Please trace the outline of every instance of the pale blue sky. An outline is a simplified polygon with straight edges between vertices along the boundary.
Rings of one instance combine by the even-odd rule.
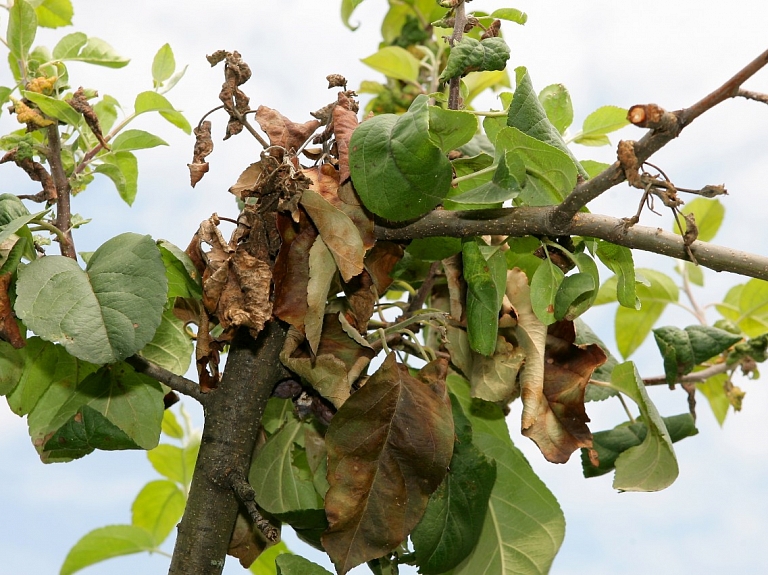
[[[682,475],[670,489],[656,494],[618,494],[611,489],[611,477],[582,480],[578,456],[562,467],[546,463],[531,442],[518,434],[519,406],[512,406],[513,439],[560,501],[567,520],[566,540],[551,572],[556,575],[670,573],[768,573],[763,541],[768,530],[768,442],[768,394],[764,380],[738,383],[748,392],[741,414],[731,415],[720,430],[702,397],[699,406],[699,435],[676,445]],[[71,65],[71,80],[118,97],[130,110],[134,93],[151,88],[150,65],[156,49],[169,41],[180,65],[190,64],[186,78],[167,96],[193,122],[216,104],[222,71],[210,68],[203,56],[218,49],[239,50],[255,74],[245,88],[254,106],[265,104],[300,122],[334,97],[325,90],[327,73],[343,73],[354,88],[362,79],[379,79],[357,60],[376,51],[384,0],[366,0],[354,16],[363,26],[353,34],[340,25],[338,1],[287,0],[282,2],[220,1],[111,2],[75,0],[75,29],[107,39],[133,62],[119,71]],[[739,0],[709,10],[700,2],[536,2],[528,0],[513,4],[530,15],[526,27],[505,24],[505,34],[512,50],[511,66],[526,65],[537,89],[558,81],[569,87],[574,101],[576,130],[585,116],[599,106],[655,102],[671,110],[689,105],[710,91],[764,50],[768,6]],[[130,521],[130,504],[143,484],[156,477],[143,452],[97,453],[68,465],[42,466],[28,440],[25,423],[0,404],[0,456],[4,460],[0,496],[0,573],[43,575],[57,573],[68,549],[91,528]],[[246,135],[222,143],[223,116],[214,117],[215,151],[209,159],[212,170],[194,191],[188,185],[187,162],[191,160],[192,139],[160,119],[143,118],[132,127],[153,131],[172,145],[139,154],[139,193],[133,209],[122,203],[110,183],[100,179],[74,203],[74,211],[95,220],[75,236],[79,250],[91,250],[116,233],[134,231],[163,237],[184,248],[199,222],[214,212],[234,216],[234,202],[226,190],[260,150]],[[726,223],[716,242],[768,255],[764,209],[768,106],[733,100],[704,115],[654,158],[674,181],[689,188],[725,182],[731,194],[725,198]],[[82,571],[87,575],[167,572],[166,558],[137,556],[116,559]],[[598,199],[591,208],[621,217],[633,214],[639,194],[620,186]],[[588,405],[594,431],[614,426],[621,414],[617,404]],[[651,395],[665,416],[686,410],[684,394],[656,388]],[[708,272],[708,290],[699,290],[702,304],[716,301],[738,277]],[[28,193],[36,191],[8,165],[0,167],[0,192]],[[651,342],[634,355],[643,376],[662,373],[657,351]],[[613,310],[597,309],[585,318],[608,342],[612,342]],[[576,147],[576,157],[613,161],[614,150]],[[658,266],[671,274],[672,265],[652,256],[638,255],[638,265]],[[645,214],[643,224],[670,228],[670,218]],[[768,93],[767,69],[747,86]],[[475,0],[472,9],[495,9],[509,4],[488,0]],[[694,322],[680,311],[664,319],[684,325]],[[52,46],[61,32],[46,32],[40,42]],[[636,139],[643,133],[628,127],[618,137]],[[235,560],[228,562],[226,573],[242,573]],[[2,132],[10,129],[6,112],[0,118]],[[1,72],[0,86],[9,83]]]

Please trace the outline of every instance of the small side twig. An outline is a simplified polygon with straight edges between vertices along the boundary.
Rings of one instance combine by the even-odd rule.
[[[252,521],[270,542],[277,542],[280,537],[280,531],[265,518],[261,514],[255,501],[255,493],[253,487],[247,482],[245,478],[236,472],[229,473],[229,484],[236,496],[238,500],[247,511]]]
[[[764,93],[761,93],[743,89],[739,89],[737,96],[756,101],[768,104],[768,94]]]
[[[718,363],[701,370],[684,375],[678,378],[675,383],[679,383],[683,384],[704,382],[711,377],[727,372],[735,366],[730,366],[725,363]],[[646,386],[659,385],[667,385],[667,380],[665,375],[643,378],[643,382]]]
[[[125,362],[133,367],[138,372],[153,378],[169,387],[175,391],[188,396],[196,400],[201,404],[205,404],[206,397],[197,383],[182,376],[177,375],[170,371],[139,355],[134,355],[126,358]]]

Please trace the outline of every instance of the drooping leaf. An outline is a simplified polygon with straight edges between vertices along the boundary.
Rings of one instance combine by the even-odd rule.
[[[136,553],[151,551],[155,549],[153,537],[146,529],[133,525],[113,525],[93,530],[81,538],[69,552],[60,571],[60,575],[69,575],[96,563],[115,557]]]
[[[328,292],[336,272],[333,255],[324,242],[321,237],[317,237],[309,253],[309,278],[307,286],[307,303],[308,307],[304,322],[306,336],[312,351],[316,354],[319,345]]]
[[[631,251],[627,247],[620,246],[604,241],[599,241],[596,254],[603,264],[616,274],[618,281],[616,288],[617,298],[621,305],[633,309],[637,309],[637,303],[635,287],[635,269]]]
[[[84,272],[73,259],[60,256],[51,256],[36,260],[19,271],[15,309],[17,314],[31,330],[49,341],[59,341],[72,355],[98,365],[122,360],[145,346],[152,338],[160,322],[167,292],[167,279],[159,250],[150,237],[126,232],[109,240],[95,251]]]
[[[539,320],[545,325],[550,325],[556,321],[555,312],[555,298],[564,279],[563,271],[548,259],[541,264],[536,270],[531,280],[530,286],[531,292],[531,304],[534,312]]]
[[[612,384],[637,403],[649,432],[642,443],[623,452],[615,461],[616,472],[613,484],[614,488],[623,491],[656,491],[664,489],[673,483],[678,476],[679,470],[670,435],[654,404],[651,401],[633,362],[626,362],[613,369]]]
[[[502,70],[506,67],[506,63],[510,56],[510,50],[503,38],[499,37],[492,37],[481,40],[466,36],[451,49],[447,63],[440,77],[441,82],[457,77],[463,76],[472,71],[487,71]]]
[[[577,318],[574,322],[574,326],[576,334],[574,342],[578,345],[596,344],[602,349],[607,359],[604,364],[596,368],[592,375],[592,379],[601,382],[610,382],[612,371],[619,362],[609,350],[605,344],[581,318]],[[609,386],[605,385],[593,385],[591,382],[587,387],[585,395],[585,401],[601,401],[610,397],[617,395],[617,391]]]
[[[167,408],[164,413],[161,429],[161,432],[175,439],[182,439],[184,436],[184,431],[173,412]]]
[[[593,433],[593,448],[597,455],[599,465],[595,466],[589,456],[589,450],[582,449],[582,461],[583,473],[586,478],[599,476],[608,473],[614,469],[615,462],[619,455],[628,449],[642,444],[647,435],[648,428],[643,421],[627,424],[622,424],[611,430]],[[662,418],[673,442],[698,434],[693,417],[688,413]]]
[[[58,99],[39,93],[23,90],[22,93],[25,98],[35,103],[40,110],[48,116],[67,123],[73,126],[77,126],[80,122],[81,115],[65,101]]]
[[[18,60],[26,61],[28,55],[34,41],[38,24],[38,20],[34,8],[25,0],[19,0],[14,2],[8,11],[9,15],[6,40],[11,56]]]
[[[680,376],[690,373],[695,366],[721,353],[742,340],[741,336],[714,327],[701,325],[687,326],[684,330],[673,326],[664,327],[653,330],[655,340],[664,360],[664,366],[667,383],[672,384],[676,382]]]
[[[518,268],[525,273],[526,277],[530,279],[538,268],[542,264],[543,260],[533,254],[542,246],[540,240],[531,236],[523,236],[525,237],[510,238],[506,241],[509,248],[505,253],[506,260],[508,269]]]
[[[137,192],[138,172],[138,163],[136,157],[131,152],[125,151],[113,151],[113,152],[99,156],[103,163],[99,164],[94,168],[94,172],[103,174],[111,180],[115,186],[120,196],[129,206],[133,204]]]
[[[199,299],[202,295],[200,275],[190,258],[185,252],[167,240],[158,240],[157,242],[166,271],[166,275],[168,279],[168,299],[177,297]]]
[[[453,449],[454,427],[444,381],[446,364],[440,361],[429,364],[420,371],[421,381],[411,376],[405,366],[396,363],[394,354],[390,354],[383,364],[364,386],[349,398],[334,416],[326,434],[328,454],[328,479],[330,487],[324,500],[330,528],[323,534],[323,544],[342,575],[354,566],[387,553],[403,542],[421,518],[430,495],[443,480]],[[420,425],[412,424],[416,416]]]
[[[696,389],[705,396],[719,425],[722,426],[728,413],[731,404],[725,390],[725,385],[728,379],[728,375],[724,373],[718,374],[709,378],[704,382],[696,384]]]
[[[493,11],[490,16],[493,18],[498,18],[514,22],[523,26],[527,21],[527,14],[519,10],[512,8],[501,8]]]
[[[280,250],[276,259],[273,270],[275,291],[273,313],[279,318],[303,332],[308,308],[307,299],[308,292],[310,251],[318,234],[305,212],[299,210],[299,221],[295,222],[287,215],[277,213],[277,228],[282,240]]]
[[[429,110],[427,96],[419,95],[404,115],[382,114],[364,122],[353,133],[350,145],[350,169],[353,182],[362,202],[370,211],[387,219],[397,221],[413,218],[425,214],[441,202],[449,192],[452,173],[450,162],[429,139]]]
[[[284,554],[276,558],[275,563],[277,567],[277,575],[333,575],[322,567],[300,556],[296,555]],[[363,0],[351,0],[359,3]],[[347,3],[349,0],[345,0]]]
[[[72,24],[73,8],[70,0],[45,0],[35,8],[39,26],[50,28],[56,28]]]
[[[370,56],[360,60],[365,64],[388,77],[400,80],[414,82],[418,81],[420,66],[419,60],[404,48],[397,46],[386,46]]]
[[[573,121],[573,109],[570,95],[566,87],[562,84],[553,84],[546,87],[539,93],[538,98],[543,107],[550,122],[558,131],[562,136]]]
[[[463,241],[462,248],[463,274],[467,284],[467,293],[466,306],[469,343],[473,350],[485,355],[492,355],[496,347],[496,338],[498,331],[498,316],[502,301],[506,274],[506,262],[502,251],[491,247],[492,253],[485,255],[481,249],[480,240]]]
[[[341,15],[342,21],[350,30],[354,30],[359,26],[354,26],[350,24],[349,20],[356,7],[361,4],[365,0],[342,0],[341,7]]]
[[[726,209],[718,199],[699,198],[695,198],[684,205],[681,210],[681,214],[694,214],[698,234],[697,239],[701,241],[710,241],[714,238],[722,223]],[[672,230],[678,234],[682,234],[678,227],[675,223]]]
[[[278,556],[291,553],[284,541],[281,541],[276,544],[269,547],[262,552],[258,557],[255,562],[251,564],[249,570],[256,575],[277,575],[277,569],[276,560]]]
[[[278,111],[262,105],[257,109],[255,117],[260,126],[268,136],[271,145],[281,147],[287,150],[298,150],[312,135],[320,126],[319,120],[311,120],[301,124],[293,122]]]
[[[629,124],[627,117],[627,110],[614,106],[604,106],[599,108],[586,117],[583,124],[581,132],[573,137],[573,141],[582,145],[595,146],[609,145],[610,141],[606,134],[617,130]]]
[[[475,115],[465,111],[445,109],[435,106],[429,106],[429,133],[431,142],[446,154],[469,142],[478,130],[478,121]]]
[[[116,138],[111,142],[110,146],[113,151],[128,151],[151,148],[158,146],[168,146],[167,142],[155,135],[142,130],[133,129],[126,130],[118,134]]]
[[[186,498],[177,485],[170,481],[164,480],[156,480],[146,484],[139,493],[134,501],[131,509],[132,513],[132,524],[137,527],[143,528],[151,534],[155,545],[160,545],[167,537],[179,521],[184,511]]]
[[[162,86],[164,82],[173,76],[176,66],[175,58],[172,49],[167,42],[158,51],[153,59],[152,70],[153,83],[155,88]]]
[[[572,321],[590,307],[593,299],[597,292],[597,285],[593,276],[587,273],[580,272],[565,277],[559,287],[555,296],[554,309],[554,316],[557,321],[563,319]]]
[[[178,375],[183,375],[189,367],[194,348],[192,340],[185,330],[185,323],[174,314],[173,309],[169,308],[163,312],[161,322],[156,331],[152,340],[140,351],[140,355],[160,366]]]

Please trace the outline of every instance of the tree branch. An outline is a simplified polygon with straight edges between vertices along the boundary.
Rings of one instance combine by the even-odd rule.
[[[720,87],[687,109],[672,113],[677,119],[677,125],[671,129],[652,129],[635,144],[634,151],[640,165],[673,139],[696,118],[716,105],[729,98],[741,95],[739,91],[740,85],[768,63],[768,49]],[[576,186],[569,196],[557,207],[553,217],[553,225],[565,227],[570,219],[576,215],[579,210],[607,190],[625,180],[625,176],[619,162],[615,163],[593,178]]]
[[[449,42],[452,48],[462,40],[465,26],[467,22],[464,0],[459,0],[458,4],[455,8],[454,21],[454,30]],[[458,110],[460,105],[460,92],[461,76],[451,78],[449,85],[449,91],[448,108],[452,110]]]
[[[708,367],[700,371],[689,373],[678,378],[674,383],[696,383],[705,381],[711,377],[717,375],[724,373],[737,366],[730,366],[725,363],[720,363]],[[643,378],[643,382],[646,386],[653,385],[662,385],[667,384],[666,376],[654,376],[656,377]]]
[[[66,242],[59,238],[60,254],[77,260],[77,256],[71,231],[71,187],[63,167],[61,157],[61,142],[57,124],[53,124],[47,128],[49,150],[47,156],[51,171],[51,176],[57,191],[57,209],[55,225],[64,235]]]
[[[195,382],[172,372],[137,354],[126,358],[125,362],[132,366],[134,370],[150,377],[164,384],[175,391],[188,396],[196,400],[201,404],[205,404],[206,396],[201,390],[199,385]]]
[[[375,236],[381,240],[407,240],[435,236],[468,237],[484,235],[504,235],[516,237],[527,235],[553,236],[562,235],[576,235],[603,239],[615,244],[663,255],[682,260],[691,261],[682,236],[661,229],[636,225],[628,228],[623,220],[598,214],[580,213],[564,226],[553,223],[558,208],[554,206],[538,207],[506,208],[491,210],[451,211],[436,210],[415,221],[397,227],[393,224],[375,226]],[[768,280],[768,257],[694,240],[689,249],[699,264],[716,271],[726,271],[749,277]]]
[[[740,89],[737,94],[737,96],[756,101],[768,104],[768,94],[751,91],[743,89]]]

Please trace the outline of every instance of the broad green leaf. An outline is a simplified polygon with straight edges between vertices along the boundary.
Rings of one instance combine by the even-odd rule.
[[[169,299],[177,297],[199,299],[202,295],[202,291],[199,273],[186,253],[173,244],[165,240],[158,240],[157,242],[165,268],[168,281],[168,292],[167,296]]]
[[[587,273],[576,273],[565,277],[556,292],[554,303],[554,316],[557,321],[564,319],[568,321],[572,321],[590,307],[592,298],[596,293],[596,285],[594,277]]]
[[[305,425],[294,418],[290,418],[283,427],[268,439],[266,444],[261,448],[252,463],[249,475],[249,481],[254,488],[257,502],[266,511],[272,514],[283,514],[297,511],[323,509],[323,500],[314,488],[303,447],[298,443],[303,441]],[[299,460],[304,457],[303,465]]]
[[[127,151],[151,148],[158,146],[168,146],[167,142],[155,135],[141,130],[131,129],[122,132],[112,141],[110,145],[113,152],[122,151]]]
[[[569,157],[583,177],[588,176],[570,150],[555,126],[549,121],[546,112],[537,95],[527,71],[523,66],[515,69],[517,85],[512,102],[509,107],[507,119],[507,125],[518,129],[526,134],[558,149]]]
[[[523,162],[528,176],[525,187],[520,195],[520,201],[526,205],[550,205],[559,203],[575,188],[578,171],[572,159],[555,147],[548,144],[513,127],[507,127],[500,131],[495,141],[498,156],[501,150],[506,154],[517,154]]]
[[[541,241],[533,236],[526,236],[517,238],[510,238],[506,241],[510,249],[504,252],[508,269],[518,268],[524,272],[529,281],[533,276],[535,272],[544,261],[533,253],[541,247]]]
[[[475,115],[465,111],[445,109],[435,106],[429,106],[429,134],[431,142],[446,154],[469,142],[478,130],[478,121]]]
[[[8,101],[13,90],[10,88],[4,86],[0,86],[0,107]],[[2,115],[2,108],[0,108],[0,115]]]
[[[62,39],[54,49],[53,55],[58,59],[68,61],[79,61],[91,64],[114,68],[121,68],[127,65],[130,60],[121,56],[106,42],[98,38],[93,37],[87,38],[85,42],[81,43],[84,34],[77,33],[69,35]],[[66,39],[66,44],[62,44]]]
[[[55,28],[72,25],[73,8],[70,0],[45,0],[35,8],[39,26],[50,28]]]
[[[27,224],[42,217],[47,214],[48,210],[43,211],[32,214],[27,213],[11,219],[8,219],[14,214],[11,212],[1,212],[10,202],[3,201],[0,195],[0,244],[5,242],[14,235],[16,235],[25,242],[22,246],[24,257],[30,260],[36,259],[33,236]],[[3,220],[8,220],[6,224]]]
[[[555,299],[561,284],[564,280],[564,275],[561,269],[554,264],[548,259],[543,262],[537,269],[531,279],[530,285],[531,293],[531,304],[534,312],[540,321],[545,325],[549,325],[557,321],[555,314]]]
[[[88,39],[87,35],[81,32],[76,32],[67,35],[61,38],[54,48],[52,54],[54,58],[61,60],[67,60],[77,57],[83,47],[87,43]]]
[[[492,12],[490,16],[494,18],[502,19],[514,22],[523,26],[527,21],[527,14],[519,10],[511,8],[500,8]]]
[[[158,51],[153,59],[152,70],[153,83],[155,88],[159,87],[172,76],[175,70],[176,66],[174,55],[170,45],[166,42]]]
[[[156,471],[165,477],[175,482],[187,487],[191,484],[193,472],[199,446],[199,442],[192,442],[183,448],[167,444],[161,444],[156,447],[147,453],[147,457]]]
[[[711,241],[715,236],[720,227],[724,218],[725,208],[718,199],[696,198],[685,204],[681,210],[682,214],[694,214],[698,233],[697,239],[701,241]],[[676,223],[673,226],[673,231],[678,234],[682,234]]]
[[[616,245],[606,241],[599,241],[596,254],[603,264],[616,274],[618,281],[616,288],[617,299],[621,305],[629,308],[636,309],[638,304],[636,295],[635,278],[635,269],[631,251],[625,247]]]
[[[488,356],[492,355],[496,347],[496,339],[498,331],[498,316],[502,301],[506,279],[506,262],[503,252],[497,248],[491,248],[492,254],[484,253],[478,240],[469,240],[462,243],[463,274],[467,284],[467,296],[466,305],[468,336],[471,348],[479,353]]]
[[[649,431],[642,443],[626,450],[615,461],[616,472],[613,484],[614,488],[623,491],[656,491],[664,489],[673,483],[679,472],[678,465],[670,436],[664,423],[655,406],[651,401],[633,362],[625,362],[615,367],[612,376],[612,385],[636,402]]]
[[[768,331],[768,282],[756,279],[752,279],[746,283],[735,286],[728,291],[722,303],[715,306],[718,312],[725,318],[731,321],[749,337],[755,337]]]
[[[146,529],[132,525],[113,525],[93,530],[81,538],[72,548],[69,552],[60,571],[60,575],[69,575],[96,563],[115,557],[136,553],[151,551],[155,549],[155,544],[152,536]]]
[[[175,483],[165,480],[156,480],[145,485],[134,500],[132,507],[132,524],[137,527],[143,528],[151,534],[155,545],[158,546],[164,541],[180,520],[186,504],[186,498],[184,494]]]
[[[360,60],[365,64],[388,77],[409,82],[418,82],[420,63],[418,59],[409,52],[403,48],[398,46],[388,46],[381,49],[377,52]]]
[[[351,30],[355,30],[359,26],[354,26],[350,24],[349,20],[356,7],[361,4],[365,0],[342,0],[341,7],[341,14],[342,22]]]
[[[277,571],[276,560],[278,556],[291,553],[283,540],[269,547],[262,552],[258,557],[255,562],[251,564],[249,570],[256,575],[277,575]]]
[[[518,196],[526,183],[526,168],[520,154],[513,151],[501,154],[497,167],[490,181],[464,193],[451,197],[451,201],[460,204],[475,204],[479,205],[492,204],[498,204]]]
[[[617,130],[629,124],[627,117],[627,110],[614,106],[603,106],[592,113],[585,118],[581,131],[573,137],[573,142],[589,146],[595,146],[610,145],[610,141],[606,134]]]
[[[182,439],[184,436],[184,431],[178,422],[176,417],[171,409],[166,409],[164,412],[161,431],[167,435],[175,439]]]
[[[573,109],[570,95],[566,87],[562,84],[553,84],[546,87],[539,93],[538,98],[543,107],[550,122],[557,130],[562,135],[572,123],[573,119]]]
[[[414,257],[428,261],[440,261],[463,250],[462,249],[461,239],[457,238],[437,236],[439,237],[421,238],[413,240],[406,250]]]
[[[145,358],[178,375],[183,375],[189,367],[194,348],[193,342],[185,329],[185,323],[174,314],[173,309],[169,308],[163,312],[162,319],[152,339],[139,353]]]
[[[67,123],[76,127],[80,123],[81,115],[65,101],[57,99],[38,93],[26,91],[21,91],[25,98],[35,103],[40,110],[48,116]]]
[[[494,163],[494,158],[490,155],[481,151],[478,155],[463,158],[459,158],[451,162],[455,175],[459,180],[455,186],[451,185],[447,196],[443,203],[444,208],[450,210],[481,209],[489,207],[487,205],[477,204],[460,204],[453,202],[451,198],[458,196],[491,181],[493,177],[493,170],[485,168],[491,168]],[[463,176],[468,176],[472,174],[472,178],[462,179]],[[500,204],[495,207],[501,207]]]
[[[709,378],[704,382],[696,384],[697,390],[703,394],[706,398],[719,425],[722,427],[731,405],[725,390],[725,385],[728,378],[728,374],[718,374]]]
[[[142,348],[151,340],[161,320],[162,311],[166,301],[167,281],[159,250],[149,236],[127,233],[114,237],[98,248],[83,271],[73,259],[60,256],[50,256],[36,260],[19,271],[15,309],[18,317],[24,321],[28,328],[49,341],[59,341],[72,355],[95,364],[112,363],[126,358]]]
[[[38,20],[34,8],[25,0],[15,0],[12,5],[8,10],[9,15],[8,20],[6,40],[8,49],[10,50],[9,58],[13,58],[22,62],[26,60],[35,38],[38,24]]]
[[[298,555],[284,554],[277,557],[275,561],[277,568],[277,575],[333,575],[322,567]],[[346,3],[350,0],[344,0]],[[363,0],[357,0],[358,3]]]
[[[610,164],[599,162],[592,160],[583,160],[579,162],[587,174],[587,179],[591,179],[610,167]]]
[[[664,366],[667,383],[672,384],[677,381],[680,376],[690,373],[695,366],[721,353],[740,341],[742,337],[711,326],[694,325],[681,329],[671,326],[664,327],[653,330],[655,339],[664,360]]]
[[[583,473],[585,478],[600,476],[610,472],[614,469],[616,460],[620,454],[632,447],[641,445],[647,436],[648,428],[643,421],[628,424],[624,423],[611,430],[593,433],[593,448],[598,458],[599,466],[593,465],[589,457],[589,450],[583,448],[581,454]],[[688,413],[663,418],[664,424],[668,431],[673,443],[697,434],[694,418]]]
[[[134,202],[137,191],[138,171],[138,165],[136,157],[131,152],[125,151],[115,151],[99,156],[99,158],[103,162],[94,168],[94,172],[103,174],[112,180],[120,196],[129,206]]]
[[[452,175],[451,164],[439,149],[431,143],[429,136],[429,116],[428,97],[421,95],[415,99],[407,112],[401,116],[390,114],[379,115],[361,124],[353,133],[350,144],[350,168],[355,187],[364,205],[374,213],[389,220],[400,221],[420,216],[431,210],[443,200],[449,192]]]
[[[446,81],[456,77],[463,76],[472,71],[489,71],[502,70],[506,67],[506,63],[510,56],[510,50],[503,38],[499,37],[493,37],[480,40],[469,37],[465,37],[451,49],[445,68],[440,76],[440,81]]]
[[[74,388],[57,383],[51,386],[38,402],[28,418],[30,435],[44,462],[65,461],[81,457],[97,449],[111,450],[120,449],[150,449],[157,446],[163,413],[163,391],[159,383],[146,376],[136,373],[127,364],[121,363],[102,368],[86,377]],[[136,418],[136,413],[142,413],[142,418]]]
[[[467,93],[463,96],[464,106],[469,106],[474,99],[481,93],[490,88],[496,90],[502,87],[510,87],[509,77],[506,70],[498,70],[494,71],[481,71],[471,72],[462,78],[462,85],[466,87]]]
[[[109,132],[117,119],[117,110],[119,107],[119,102],[114,98],[108,95],[103,95],[101,99],[92,106],[98,116],[101,128],[104,133]]]
[[[170,102],[163,96],[153,91],[147,91],[137,94],[134,105],[134,113],[137,115],[148,112],[157,111],[163,117],[172,124],[181,129],[187,134],[191,134],[191,126],[184,116],[172,106]]]

